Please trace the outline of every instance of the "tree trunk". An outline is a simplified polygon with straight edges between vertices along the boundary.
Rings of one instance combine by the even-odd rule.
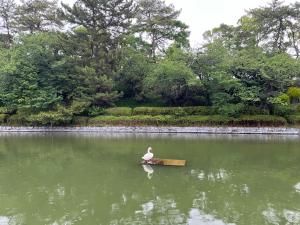
[[[155,60],[156,56],[156,42],[155,35],[156,34],[152,33],[151,48],[151,54],[153,59]]]
[[[292,37],[292,41],[296,56],[297,60],[299,57],[299,49],[296,43],[295,33],[293,29],[291,28]]]

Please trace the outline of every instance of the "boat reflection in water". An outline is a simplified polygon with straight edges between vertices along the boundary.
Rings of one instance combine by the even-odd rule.
[[[153,168],[149,165],[142,165],[142,166],[144,170],[147,174],[147,176],[149,180],[152,179],[153,174],[154,172]]]

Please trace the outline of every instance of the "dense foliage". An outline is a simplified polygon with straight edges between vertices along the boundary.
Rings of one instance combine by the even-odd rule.
[[[282,116],[292,123],[299,120],[297,106],[300,102],[300,3],[287,5],[277,0],[274,0],[265,6],[250,10],[239,20],[236,26],[223,24],[204,34],[205,42],[197,49],[190,49],[188,26],[178,19],[180,11],[160,0],[77,0],[72,6],[51,0],[31,0],[25,1],[3,0],[0,3],[0,107],[6,111],[0,113],[0,122],[16,122],[25,120],[31,124],[54,125],[71,123],[76,118],[104,115],[121,116],[141,115],[159,116],[159,109],[137,108],[133,110],[129,108],[105,109],[118,105],[122,102],[134,102],[134,105],[144,106],[150,103],[155,106],[203,106],[184,111],[180,108],[173,108],[168,110],[176,110],[176,115],[189,116],[200,110],[202,115],[222,115],[232,117],[243,115],[269,115]]]

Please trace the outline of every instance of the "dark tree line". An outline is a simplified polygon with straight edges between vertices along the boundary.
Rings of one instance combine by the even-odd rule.
[[[299,89],[300,65],[298,60],[300,52],[300,3],[287,5],[277,0],[274,0],[266,6],[250,10],[238,22],[236,26],[223,24],[204,34],[205,42],[200,49],[191,49],[188,40],[189,35],[188,26],[178,19],[180,11],[160,0],[77,0],[72,6],[50,0],[30,0],[18,2],[11,0],[0,0],[0,107],[5,107],[8,111],[31,114],[36,114],[47,111],[76,114],[88,113],[90,109],[112,106],[122,99],[130,99],[137,102],[158,101],[171,106],[198,105],[216,106],[220,113],[233,115],[243,113],[267,111],[271,113],[287,113],[292,104],[299,101]]]

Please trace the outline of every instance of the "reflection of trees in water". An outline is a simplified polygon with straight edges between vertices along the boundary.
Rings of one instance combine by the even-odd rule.
[[[0,214],[6,218],[18,218],[18,224],[63,224],[67,222],[74,224],[191,224],[198,222],[219,225],[233,223],[245,225],[258,224],[274,224],[278,220],[280,225],[297,220],[300,208],[300,196],[295,189],[295,184],[299,183],[299,159],[299,155],[295,149],[284,152],[275,151],[270,147],[262,151],[260,146],[255,146],[248,151],[242,150],[234,151],[232,145],[223,147],[223,151],[213,152],[217,144],[210,144],[211,148],[205,148],[199,144],[175,142],[179,146],[189,146],[189,152],[178,152],[179,157],[186,156],[189,161],[188,168],[155,168],[155,175],[151,180],[147,179],[143,170],[137,162],[144,149],[137,151],[136,146],[149,146],[139,139],[128,143],[122,141],[113,143],[109,140],[62,138],[51,139],[40,137],[13,141],[8,139],[0,144],[0,148],[3,156],[0,160]],[[168,149],[166,141],[159,143],[160,149]]]
[[[139,208],[132,213],[131,216],[113,220],[109,223],[112,224],[167,224],[185,224],[186,218],[186,214],[182,212],[177,208],[176,203],[173,199],[163,199],[157,196],[156,199],[150,201],[142,204]]]
[[[191,170],[191,176],[199,182],[199,185],[202,185],[202,192],[199,192],[194,200],[193,207],[205,212],[209,213],[213,212],[216,218],[222,218],[226,223],[249,224],[300,224],[300,207],[299,203],[296,199],[300,199],[291,188],[294,180],[299,179],[291,174],[291,171],[287,169],[279,171],[275,169],[265,171],[263,168],[253,168],[245,166],[237,171],[232,170],[228,172],[223,169],[217,169],[213,171],[195,170]],[[279,223],[274,222],[279,221]]]
[[[281,211],[273,208],[272,207],[271,203],[268,208],[262,212],[262,214],[267,222],[270,224],[300,224],[300,212],[298,211],[285,209]]]

